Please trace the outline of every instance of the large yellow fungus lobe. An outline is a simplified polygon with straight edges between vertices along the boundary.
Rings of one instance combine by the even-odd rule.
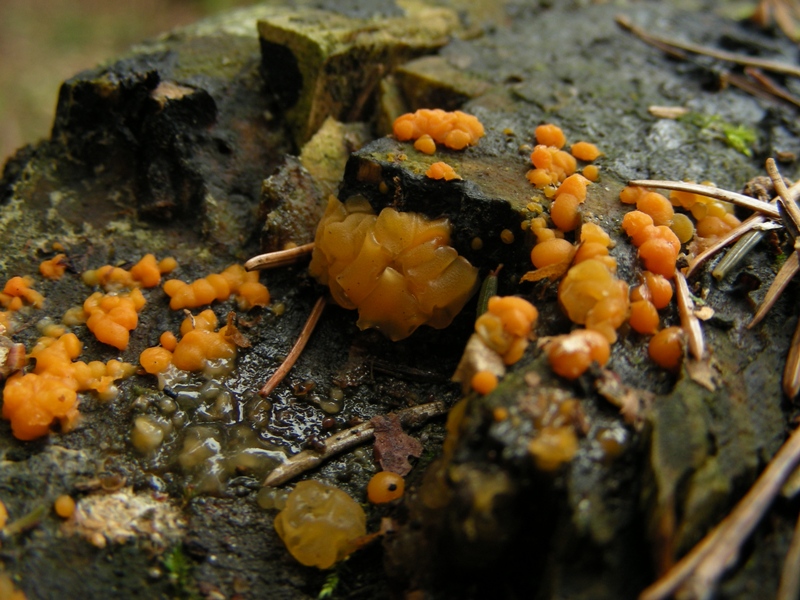
[[[450,225],[446,218],[431,220],[417,213],[402,213],[386,207],[377,217],[363,197],[353,197],[343,204],[332,196],[316,233],[315,246],[309,271],[321,283],[328,286],[335,301],[342,307],[359,310],[358,326],[362,329],[375,327],[394,341],[406,338],[423,323],[439,329],[446,327],[475,291],[477,283],[477,270],[450,245]]]
[[[366,534],[366,516],[361,506],[346,493],[332,486],[311,480],[298,483],[294,490],[288,496],[285,508],[279,513],[274,522],[275,529],[294,558],[304,565],[326,569],[345,557],[354,549],[353,541]]]
[[[414,144],[418,150],[427,154],[432,154],[435,148],[431,148],[426,136],[436,143],[443,144],[449,148],[460,150],[472,145],[476,145],[480,138],[484,136],[484,127],[476,117],[459,111],[448,112],[440,109],[420,109],[413,113],[406,113],[395,120],[393,126],[393,132],[398,141],[403,141],[424,139],[426,143],[422,145]]]

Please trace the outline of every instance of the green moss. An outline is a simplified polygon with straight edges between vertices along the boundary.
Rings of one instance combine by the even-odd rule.
[[[709,115],[693,112],[689,112],[678,120],[688,123],[698,128],[701,135],[708,135],[725,141],[728,146],[748,157],[753,157],[753,147],[757,141],[757,135],[755,130],[744,125],[736,125],[725,121],[718,115]]]

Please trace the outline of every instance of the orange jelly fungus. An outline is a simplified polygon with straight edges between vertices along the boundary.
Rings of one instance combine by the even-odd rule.
[[[566,143],[566,137],[561,128],[553,124],[543,124],[536,127],[534,133],[537,143],[541,145],[550,146],[560,149],[563,148]]]
[[[0,500],[0,531],[4,528],[7,522],[8,516],[8,512],[6,507],[4,503]]]
[[[617,279],[611,269],[602,261],[596,258],[591,258],[571,267],[559,286],[558,296],[560,305],[569,318],[575,323],[582,324],[587,328],[602,333],[611,344],[616,340],[616,330],[627,318],[629,309],[628,286],[624,281]]]
[[[637,209],[626,214],[622,222],[622,226],[625,231],[632,239],[633,244],[639,248],[639,255],[647,270],[668,277],[673,277],[675,270],[675,263],[680,252],[681,242],[673,231],[665,225],[656,226],[652,216]]]
[[[54,506],[54,512],[60,517],[65,519],[72,516],[76,507],[76,502],[71,496],[64,494],[55,499]]]
[[[569,334],[555,337],[548,343],[545,349],[552,369],[557,374],[568,379],[576,379],[586,371],[593,361],[605,366],[610,356],[610,347],[608,339],[599,332],[587,329],[578,329]]]
[[[650,215],[653,220],[654,225],[671,225],[674,214],[674,208],[668,199],[660,193],[654,192],[647,192],[638,198],[636,204],[637,210]]]
[[[432,137],[426,133],[420,136],[413,144],[415,149],[425,154],[430,155],[434,154],[436,150],[436,144]]]
[[[114,295],[96,292],[86,299],[83,305],[83,310],[87,317],[86,325],[99,341],[112,346],[120,350],[125,350],[129,344],[130,333],[138,324],[138,313],[147,302],[138,287],[127,293]]]
[[[570,151],[573,156],[578,159],[586,162],[590,162],[595,160],[602,154],[595,144],[583,141],[579,141],[572,145]]]
[[[35,308],[42,308],[44,301],[44,296],[35,290],[31,288],[33,281],[30,277],[22,277],[16,276],[8,280],[0,294],[0,306],[11,311],[17,311],[26,304],[33,306]]]
[[[367,487],[367,497],[369,501],[374,504],[383,504],[391,502],[403,496],[404,492],[404,481],[403,477],[390,471],[381,471],[372,476]]]
[[[595,182],[599,179],[600,173],[599,167],[595,165],[588,165],[583,168],[582,172],[583,176],[590,180],[590,181]]]
[[[683,333],[680,327],[673,326],[664,329],[655,334],[651,339],[648,346],[648,353],[651,359],[657,364],[663,368],[674,371],[680,366],[683,356]]]
[[[477,319],[475,325],[475,330],[486,345],[500,355],[506,365],[514,364],[521,358],[528,345],[528,339],[538,319],[538,311],[535,306],[526,300],[513,296],[494,296],[489,299],[488,310]]]
[[[423,323],[436,328],[447,327],[477,288],[477,270],[450,245],[450,224],[446,218],[431,220],[418,213],[402,213],[386,207],[377,217],[364,197],[349,198],[344,204],[332,196],[318,228],[309,272],[322,284],[328,286],[335,301],[342,307],[359,311],[358,325],[362,330],[374,326],[394,341],[406,338]]]
[[[62,429],[66,431],[73,427],[78,416],[77,403],[77,392],[95,390],[103,400],[109,400],[117,395],[116,381],[132,375],[135,369],[133,365],[114,360],[104,363],[97,361],[86,363],[82,361],[72,362],[81,352],[82,344],[74,334],[68,332],[57,339],[44,337],[40,339],[29,355],[36,360],[34,371],[26,374],[16,373],[7,379],[3,393],[3,417],[11,421],[12,433],[20,440],[31,440],[46,435],[53,421],[60,421]]]
[[[472,145],[476,145],[485,132],[483,126],[477,118],[460,111],[449,112],[439,109],[420,109],[413,113],[407,113],[394,120],[393,129],[394,136],[400,141],[417,140],[427,134],[435,143],[442,144],[452,149],[460,150]],[[416,148],[422,152],[431,153],[422,148]]]
[[[643,299],[631,302],[630,311],[629,322],[632,328],[639,333],[649,335],[655,334],[658,330],[659,318],[657,310],[651,301]]]
[[[161,280],[161,276],[174,270],[177,266],[175,259],[170,257],[157,261],[153,254],[147,254],[128,270],[110,265],[105,265],[97,269],[85,271],[82,275],[84,283],[91,286],[98,285],[109,291],[137,287],[151,288],[157,286]]]
[[[444,162],[436,162],[431,164],[425,174],[428,178],[435,179],[443,179],[447,181],[455,179],[461,179],[461,178],[450,165]]]
[[[531,260],[534,266],[539,269],[552,265],[571,262],[576,250],[576,248],[568,241],[562,238],[553,237],[535,245],[531,252]]]
[[[652,302],[656,309],[662,309],[668,307],[673,295],[673,290],[671,282],[663,276],[647,271],[642,272],[643,284],[636,287],[631,290],[631,300],[635,301],[642,300],[648,300]]]
[[[498,379],[496,375],[489,371],[478,371],[473,376],[471,380],[471,386],[478,394],[485,395],[492,392],[498,386]]]
[[[187,283],[174,279],[165,282],[163,288],[165,292],[170,298],[170,308],[174,310],[197,307],[210,304],[214,301],[223,301],[228,299],[231,295],[235,295],[239,309],[246,310],[255,306],[267,306],[270,301],[269,289],[258,281],[259,276],[258,272],[247,272],[240,264],[235,264],[228,267],[219,274],[211,274],[203,278]]]
[[[209,361],[234,359],[236,355],[236,344],[229,338],[227,325],[216,331],[218,321],[214,312],[209,308],[193,318],[186,317],[181,326],[182,337],[171,350],[162,345],[145,349],[140,355],[139,362],[147,373],[156,374],[163,372],[172,364],[178,369],[186,371],[199,371],[205,368]],[[169,347],[175,336],[166,332],[161,336],[162,344],[166,341]]]
[[[39,266],[39,271],[41,275],[47,279],[56,280],[60,279],[65,274],[67,264],[64,261],[67,255],[63,254],[58,254],[50,259],[43,261]]]

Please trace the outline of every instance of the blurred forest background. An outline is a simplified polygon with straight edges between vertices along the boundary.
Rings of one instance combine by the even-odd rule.
[[[0,0],[0,170],[8,157],[25,144],[34,143],[49,135],[60,83],[79,72],[113,59],[131,45],[218,12],[257,3],[258,0],[81,0]],[[800,19],[800,0],[716,0],[715,12],[734,19],[747,18],[756,11],[761,13],[764,23],[772,25],[775,17],[782,13],[795,32]],[[677,3],[690,5],[698,0],[669,0]],[[584,0],[588,2],[608,2],[621,0]]]
[[[217,12],[254,3],[254,0],[96,0],[0,0],[0,169],[10,155],[21,146],[49,136],[50,129],[60,83],[78,72],[95,66],[113,58],[135,43]]]

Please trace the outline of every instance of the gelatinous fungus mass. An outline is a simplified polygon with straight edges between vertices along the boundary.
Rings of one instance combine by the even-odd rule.
[[[326,569],[348,555],[353,548],[352,541],[366,534],[366,516],[360,505],[346,493],[332,486],[310,480],[300,482],[288,496],[285,508],[276,516],[274,523],[275,529],[294,558],[304,565]]]
[[[406,338],[424,323],[438,329],[446,327],[476,290],[478,271],[450,245],[450,224],[445,218],[430,220],[418,213],[402,213],[386,207],[377,217],[364,197],[352,197],[343,204],[332,196],[317,231],[314,251],[309,271],[321,283],[328,286],[335,301],[342,307],[359,310],[358,326],[362,329],[375,327],[394,341]]]

